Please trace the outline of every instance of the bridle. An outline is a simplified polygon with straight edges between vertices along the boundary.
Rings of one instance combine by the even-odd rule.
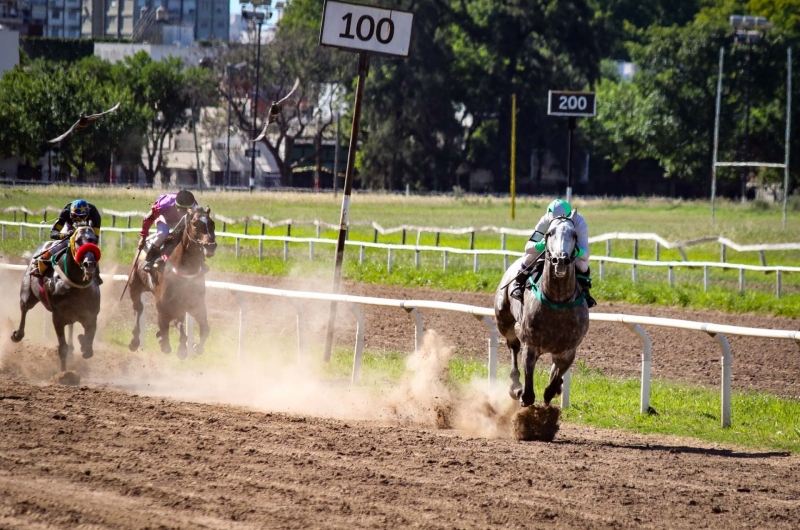
[[[560,263],[564,263],[568,267],[578,258],[578,245],[577,232],[575,229],[575,223],[571,218],[564,216],[554,217],[553,221],[560,220],[568,221],[572,224],[574,241],[575,242],[574,249],[571,255],[566,258],[553,257],[549,249],[548,244],[549,239],[554,233],[556,227],[551,228],[544,236],[545,244],[545,248],[543,252],[545,256],[545,261],[550,261],[551,265],[556,265]]]

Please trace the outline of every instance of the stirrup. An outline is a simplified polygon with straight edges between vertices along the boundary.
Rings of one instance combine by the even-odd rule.
[[[588,290],[584,290],[583,294],[586,302],[589,309],[594,307],[598,305],[596,301],[590,294]]]

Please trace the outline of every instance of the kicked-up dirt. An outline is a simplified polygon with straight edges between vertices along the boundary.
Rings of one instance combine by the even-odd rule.
[[[73,359],[69,368],[83,376],[78,387],[52,384],[58,370],[52,337],[43,344],[32,328],[22,345],[9,345],[4,328],[0,348],[0,529],[9,528],[592,528],[797,528],[800,524],[800,455],[711,444],[690,439],[588,428],[562,423],[554,442],[515,442],[505,412],[485,401],[457,402],[437,377],[450,355],[485,357],[487,332],[472,316],[427,310],[422,315],[437,341],[414,360],[416,375],[396,388],[368,393],[334,380],[311,380],[301,367],[293,371],[262,365],[176,370],[162,353],[150,350],[128,356],[99,342],[92,360]],[[734,385],[793,396],[800,395],[800,358],[792,342],[730,337],[734,358]],[[715,341],[700,334],[648,327],[653,342],[654,376],[718,385],[719,354]],[[622,326],[594,323],[577,356],[589,366],[610,374],[637,376],[640,364],[638,339]],[[250,340],[249,353],[270,347],[273,336],[294,336],[297,315],[290,302],[250,297],[248,324],[262,340]],[[413,324],[400,309],[364,306],[368,348],[413,351]],[[796,321],[769,317],[602,304],[598,310],[787,329],[796,328]],[[425,298],[491,306],[491,295],[347,284],[348,293],[399,299]],[[230,294],[209,290],[212,329],[236,322],[239,308]],[[321,340],[328,304],[305,303],[303,325],[310,342]],[[336,343],[351,344],[356,330],[352,317],[340,306]],[[245,283],[305,289],[286,280],[246,276],[215,277]],[[130,306],[113,304],[103,310],[102,325],[130,320]],[[122,286],[108,286],[103,300],[115,300]],[[508,358],[501,340],[501,360]]]

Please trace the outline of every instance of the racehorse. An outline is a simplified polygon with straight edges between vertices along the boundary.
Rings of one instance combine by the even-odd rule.
[[[175,247],[170,256],[162,256],[163,262],[150,273],[139,267],[134,271],[130,286],[130,295],[136,316],[132,339],[129,344],[129,349],[134,352],[139,346],[139,318],[143,310],[142,293],[148,291],[154,293],[158,315],[158,339],[163,353],[170,353],[169,332],[170,323],[175,322],[180,334],[178,357],[184,359],[187,354],[187,336],[185,330],[185,317],[188,312],[197,322],[200,329],[200,342],[194,346],[194,354],[202,354],[209,331],[205,301],[205,259],[213,256],[217,245],[215,241],[215,225],[210,215],[210,208],[203,208],[198,206],[184,216],[165,244],[164,249]]]
[[[76,227],[69,241],[69,247],[60,255],[51,257],[48,251],[57,241],[48,241],[38,247],[28,269],[23,277],[20,294],[21,318],[19,328],[12,333],[11,340],[19,343],[24,337],[26,314],[40,301],[47,310],[52,312],[52,320],[58,340],[58,352],[62,371],[66,371],[66,362],[69,349],[65,336],[65,326],[79,322],[84,327],[84,334],[78,336],[83,358],[87,359],[93,356],[93,342],[96,331],[97,316],[100,310],[100,289],[96,281],[97,263],[100,259],[101,253],[97,245],[97,237],[90,224]],[[43,275],[46,271],[48,259],[52,268],[51,274],[57,274],[69,288],[64,294],[54,295],[48,292]]]
[[[508,285],[520,269],[519,261],[512,265],[506,272],[496,292],[494,305],[498,330],[505,337],[513,358],[510,392],[512,399],[519,399],[523,408],[532,405],[535,399],[533,384],[534,367],[539,357],[544,353],[550,353],[553,359],[548,386],[544,392],[544,402],[548,406],[552,399],[562,391],[563,377],[572,364],[578,347],[589,329],[589,310],[577,282],[575,264],[577,244],[577,235],[572,221],[568,216],[554,219],[545,237],[544,266],[540,282],[531,282],[524,292],[524,304],[508,296]],[[520,350],[523,354],[525,378],[524,390],[520,382],[518,356]],[[514,327],[519,322],[519,338]]]

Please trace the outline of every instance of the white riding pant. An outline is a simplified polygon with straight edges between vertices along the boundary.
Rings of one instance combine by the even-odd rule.
[[[157,248],[161,246],[166,240],[170,232],[170,229],[168,224],[160,222],[156,222],[156,233],[148,237],[147,242],[148,246],[148,250],[153,248]]]

